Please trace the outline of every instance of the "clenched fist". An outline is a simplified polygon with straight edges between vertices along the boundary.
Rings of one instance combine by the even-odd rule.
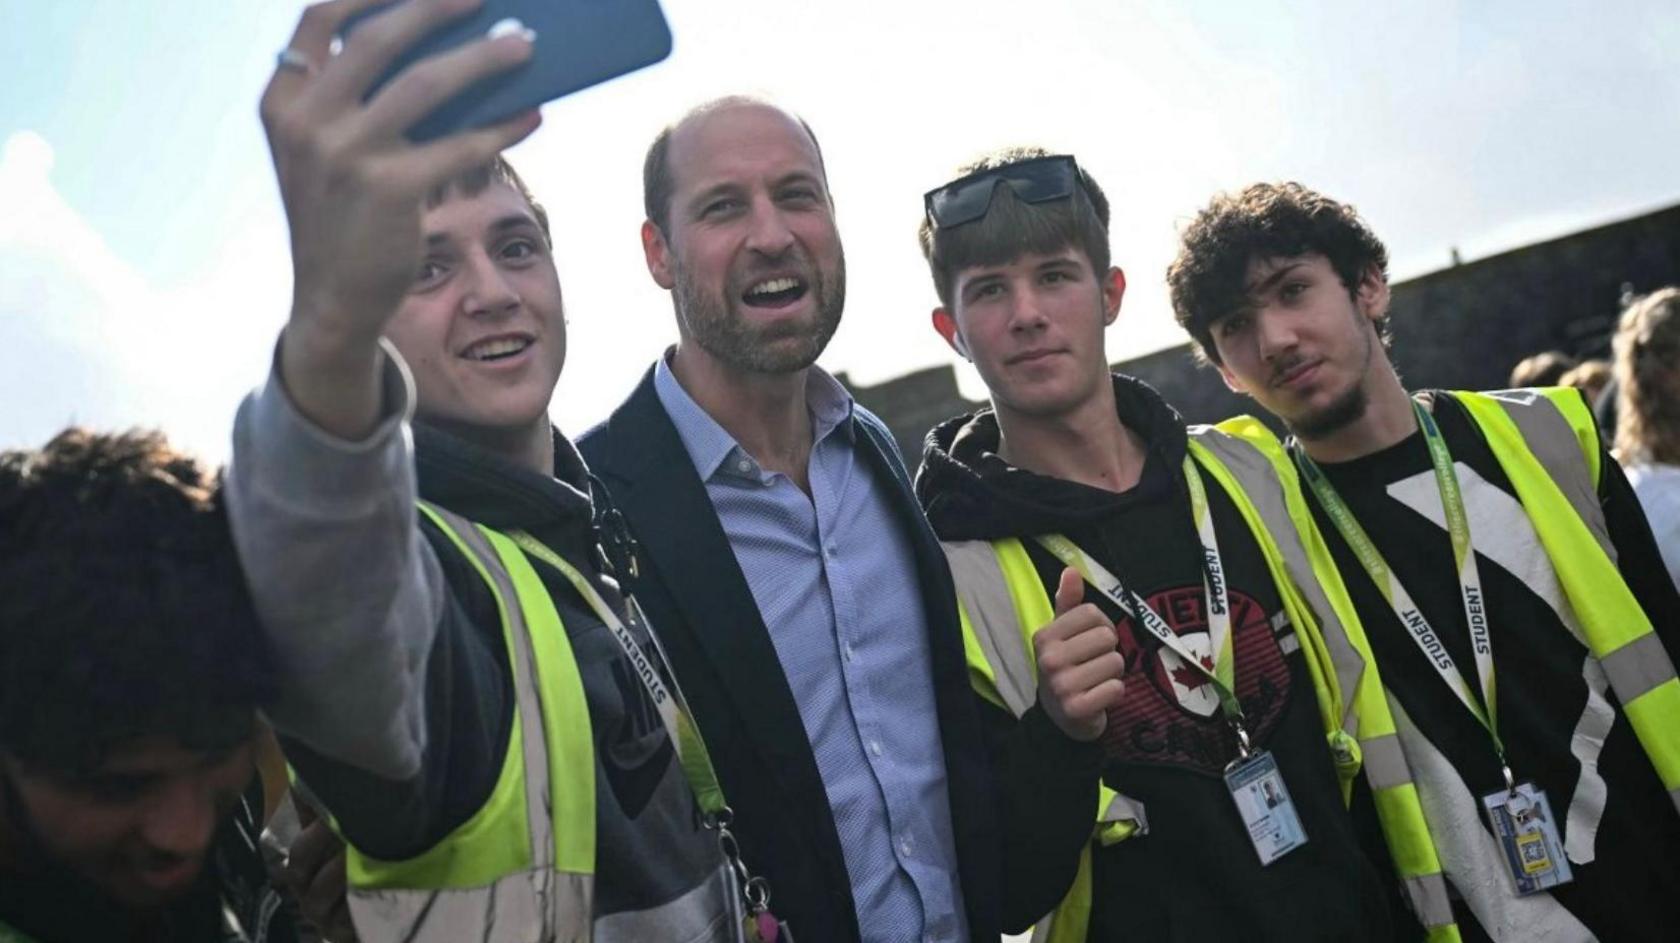
[[[1111,621],[1097,606],[1083,602],[1084,590],[1082,578],[1076,568],[1068,567],[1062,572],[1055,598],[1055,619],[1033,636],[1038,672],[1038,701],[1059,728],[1074,740],[1089,741],[1098,738],[1106,729],[1108,709],[1119,704],[1124,688],[1121,679],[1125,659],[1117,650],[1117,637]]]

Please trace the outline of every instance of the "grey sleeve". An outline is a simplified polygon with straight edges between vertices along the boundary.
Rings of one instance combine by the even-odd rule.
[[[436,556],[418,530],[416,478],[408,422],[414,400],[412,384],[394,348],[384,346],[382,421],[366,441],[346,442],[326,434],[297,412],[280,380],[278,355],[266,385],[246,398],[238,410],[225,488],[232,532],[257,611],[281,666],[282,692],[268,714],[278,730],[326,757],[394,781],[417,776],[426,746],[425,705],[427,662],[445,610],[447,590]]]

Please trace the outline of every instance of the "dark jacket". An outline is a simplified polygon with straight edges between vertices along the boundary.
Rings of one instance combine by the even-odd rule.
[[[772,907],[803,943],[860,939],[846,866],[823,784],[793,697],[764,623],[702,482],[656,392],[651,369],[629,398],[602,424],[579,438],[579,448],[609,489],[639,543],[639,576],[629,583],[664,644],[693,710],[733,810],[744,857],[774,887]],[[912,543],[924,599],[955,842],[969,929],[975,940],[998,937],[999,847],[994,828],[998,809],[968,683],[953,589],[942,552],[915,503],[909,479],[886,427],[860,411],[854,414],[858,447],[885,481]]]
[[[598,574],[591,485],[571,443],[555,434],[554,477],[520,468],[437,428],[404,423],[411,389],[394,360],[386,368],[386,418],[366,443],[341,445],[309,426],[273,382],[241,407],[227,490],[233,531],[259,613],[288,670],[285,691],[271,713],[302,780],[336,817],[347,839],[369,857],[396,862],[428,850],[471,818],[491,795],[502,769],[516,707],[499,604],[471,561],[414,504],[422,498],[496,530],[525,530],[583,572],[612,605],[617,598]],[[584,690],[594,742],[596,855],[593,905],[596,941],[645,939],[640,928],[652,924],[712,927],[717,939],[731,937],[716,837],[700,827],[697,804],[650,698],[616,640],[566,579],[546,564],[534,565],[562,622]],[[415,754],[411,769],[390,772],[379,763],[408,743]]]
[[[1274,753],[1310,839],[1304,847],[1261,867],[1219,774],[1236,747],[1222,720],[1186,709],[1161,671],[1157,645],[1099,591],[1087,586],[1085,598],[1113,619],[1125,661],[1125,700],[1109,713],[1108,728],[1097,743],[1073,743],[1034,705],[1020,717],[977,699],[1007,808],[1007,929],[1019,929],[1055,908],[1072,883],[1081,848],[1092,836],[1098,778],[1148,810],[1148,832],[1111,845],[1093,845],[1090,941],[1242,939],[1390,940],[1388,885],[1360,851],[1359,831],[1344,807],[1303,658],[1279,645],[1280,628],[1293,635],[1261,549],[1228,494],[1203,473],[1230,596],[1239,696],[1256,744]],[[945,422],[929,434],[916,488],[936,532],[946,541],[995,540],[1053,533],[1066,535],[1138,592],[1182,635],[1205,630],[1202,554],[1181,469],[1189,447],[1186,427],[1178,414],[1144,383],[1118,374],[1112,379],[1119,418],[1147,447],[1139,483],[1120,493],[1012,467],[997,455],[1001,431],[991,409]],[[1054,595],[1064,564],[1028,538],[1022,542],[1048,597]]]

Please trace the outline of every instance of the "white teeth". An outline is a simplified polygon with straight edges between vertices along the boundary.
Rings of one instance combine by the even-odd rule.
[[[759,283],[749,289],[747,295],[758,295],[769,294],[791,290],[798,288],[800,284],[797,279],[790,277],[783,277]]]
[[[532,342],[523,338],[502,338],[479,343],[468,348],[463,355],[469,359],[478,360],[484,360],[521,351],[527,347]]]

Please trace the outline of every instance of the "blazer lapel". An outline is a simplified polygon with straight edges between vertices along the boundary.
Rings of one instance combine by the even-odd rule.
[[[809,790],[826,795],[795,702],[755,600],[690,457],[656,395],[650,373],[603,430],[613,439],[600,473],[642,547],[642,577],[632,585],[672,654],[675,671],[711,673],[717,680],[715,696],[694,695],[697,713],[708,703],[729,709],[726,724],[738,724],[794,794]],[[705,665],[682,665],[684,651],[700,653]],[[702,734],[707,735],[706,718],[701,716]]]

